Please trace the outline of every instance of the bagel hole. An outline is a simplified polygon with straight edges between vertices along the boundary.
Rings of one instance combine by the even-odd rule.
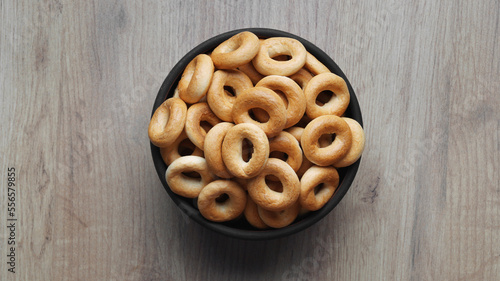
[[[285,153],[280,151],[272,151],[269,156],[271,158],[276,158],[282,160],[286,162],[288,158],[288,154]]]
[[[234,88],[233,88],[229,86],[224,86],[223,88],[225,93],[229,96],[232,97],[236,97],[236,94]]]
[[[321,183],[315,187],[314,190],[314,194],[316,195],[321,192],[321,191],[324,187],[324,183]]]
[[[322,148],[326,147],[330,145],[331,145],[334,140],[336,135],[334,134],[323,134],[318,140],[319,147]]]
[[[178,147],[178,152],[180,156],[183,156],[192,155],[194,151],[196,148],[194,144],[188,139],[184,139],[186,140],[181,141]]]
[[[270,117],[270,116],[266,110],[259,108],[254,108],[249,111],[249,116],[255,121],[261,123],[266,123],[269,121]]]
[[[201,179],[201,176],[198,172],[194,171],[184,171],[186,172],[182,172],[181,174],[186,177],[196,179]]]
[[[334,93],[332,91],[326,90],[319,93],[316,99],[316,103],[318,106],[322,106],[329,102],[332,98],[334,95]]]
[[[203,120],[202,120],[201,119],[200,124],[201,129],[205,131],[206,134],[213,126],[207,121]]]
[[[220,204],[224,203],[229,200],[229,195],[227,193],[223,193],[221,194],[215,199],[216,203]]]
[[[281,193],[283,192],[283,185],[282,183],[276,176],[272,175],[267,175],[265,178],[265,182],[268,187],[272,190],[276,192]]]
[[[287,54],[277,54],[271,58],[274,60],[279,61],[287,61],[292,59],[292,56],[291,56]]]
[[[254,153],[254,148],[253,144],[249,139],[245,138],[242,142],[242,157],[245,162],[249,162],[252,157],[253,151]]]

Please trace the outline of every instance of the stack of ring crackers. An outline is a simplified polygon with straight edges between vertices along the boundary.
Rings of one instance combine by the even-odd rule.
[[[199,54],[187,65],[175,90],[174,96],[164,101],[155,111],[150,122],[148,132],[151,142],[160,149],[163,160],[168,167],[165,176],[168,185],[173,192],[185,198],[193,198],[202,216],[211,221],[223,222],[243,219],[257,229],[285,227],[295,221],[299,215],[322,208],[332,197],[340,183],[337,169],[351,165],[359,159],[364,149],[365,139],[363,128],[356,120],[343,116],[350,102],[349,90],[344,80],[335,74],[308,52],[300,41],[286,37],[275,37],[260,39],[253,33],[244,30],[218,45],[210,54]]]

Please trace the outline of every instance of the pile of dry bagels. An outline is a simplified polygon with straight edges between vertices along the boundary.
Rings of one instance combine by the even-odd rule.
[[[200,213],[208,220],[219,222],[245,218],[249,224],[259,229],[285,227],[294,221],[300,213],[318,210],[330,200],[339,184],[339,175],[336,168],[349,166],[358,160],[364,148],[365,139],[363,129],[356,120],[343,116],[350,102],[350,95],[345,81],[333,73],[306,50],[300,42],[292,38],[278,37],[260,39],[253,33],[246,31],[235,35],[219,45],[209,54],[200,54],[193,59],[184,70],[173,97],[166,100],[156,109],[151,119],[148,132],[151,142],[159,147],[163,159],[168,166],[165,176],[169,186],[174,193],[187,198],[194,198]]]

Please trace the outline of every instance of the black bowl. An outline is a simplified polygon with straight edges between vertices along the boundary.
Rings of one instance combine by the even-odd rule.
[[[151,150],[154,163],[157,173],[164,187],[168,194],[181,210],[198,223],[212,230],[229,236],[243,239],[256,240],[272,239],[286,236],[303,230],[319,221],[329,213],[341,200],[347,192],[351,185],[357,172],[360,163],[360,159],[351,166],[339,169],[340,181],[339,186],[331,199],[323,208],[300,217],[290,225],[283,228],[275,229],[258,230],[249,225],[244,219],[223,223],[218,223],[207,220],[202,216],[195,206],[193,200],[182,197],[172,192],[165,179],[166,164],[162,160],[159,148],[151,144]],[[280,37],[289,37],[297,39],[304,45],[306,49],[334,73],[342,77],[347,84],[350,94],[350,103],[344,115],[357,120],[362,126],[362,116],[356,96],[346,76],[332,59],[323,51],[308,41],[295,35],[283,31],[264,28],[247,28],[227,32],[213,37],[198,45],[184,56],[172,69],[164,81],[156,98],[152,113],[158,108],[165,99],[172,97],[178,82],[187,64],[200,53],[208,53],[221,43],[238,33],[245,31],[254,32],[259,38]]]

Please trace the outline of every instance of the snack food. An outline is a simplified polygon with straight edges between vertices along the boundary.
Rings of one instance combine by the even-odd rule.
[[[215,180],[204,187],[199,194],[197,202],[198,208],[203,216],[208,219],[213,221],[220,222],[232,220],[236,218],[243,213],[247,202],[246,193],[236,182],[229,180]]]
[[[185,132],[178,135],[173,143],[160,149],[164,160],[168,167],[165,176],[170,189],[175,193],[186,198],[196,198],[194,205],[207,220],[218,222],[233,220],[237,222],[243,221],[256,229],[285,227],[310,212],[321,208],[329,201],[339,184],[338,173],[335,167],[350,165],[359,159],[364,147],[364,134],[361,128],[342,117],[349,103],[349,92],[343,79],[333,73],[310,53],[295,39],[280,37],[258,39],[258,51],[254,54],[255,37],[247,33],[241,33],[231,38],[204,56],[198,56],[190,62],[173,95],[184,100],[186,107],[186,121],[177,123]],[[196,76],[211,77],[206,94],[186,95],[181,88],[194,81]],[[213,70],[208,67],[198,70],[207,56],[212,60]],[[151,118],[150,127],[161,128],[163,120]],[[228,186],[236,187],[237,201],[230,199]],[[332,92],[332,98],[324,94],[325,90]],[[180,156],[183,148],[188,156]],[[218,198],[224,193],[227,199]],[[336,173],[337,181],[331,179]]]

